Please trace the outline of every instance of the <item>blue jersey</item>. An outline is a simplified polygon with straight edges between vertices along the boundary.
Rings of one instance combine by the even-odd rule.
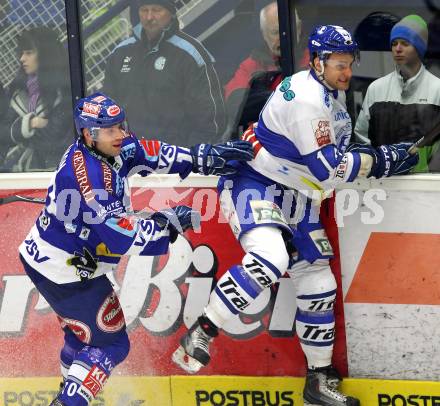
[[[19,252],[29,265],[50,280],[58,284],[76,282],[88,278],[94,278],[115,269],[122,255],[159,255],[167,252],[169,243],[169,232],[164,230],[153,221],[130,215],[131,207],[128,184],[128,176],[135,173],[145,176],[151,173],[167,174],[177,172],[183,179],[191,172],[193,164],[189,149],[170,145],[156,141],[138,140],[130,134],[123,141],[120,155],[106,160],[84,145],[82,141],[78,141],[67,150],[54,174],[49,187],[45,205],[36,222],[19,248]],[[72,262],[73,257],[85,264],[90,263],[96,264],[94,271],[78,270]]]
[[[358,175],[362,175],[360,154],[346,152],[352,131],[351,119],[346,109],[345,93],[341,91],[330,91],[319,82],[311,71],[302,71],[290,77],[285,78],[272,94],[261,113],[258,122],[253,130],[244,134],[244,139],[258,144],[256,148],[257,153],[254,160],[248,163],[255,171],[276,182],[299,191],[314,200],[322,200],[340,183],[353,181]]]

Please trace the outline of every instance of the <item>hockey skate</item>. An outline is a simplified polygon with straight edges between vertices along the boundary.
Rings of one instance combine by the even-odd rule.
[[[340,381],[339,374],[332,366],[313,369],[308,369],[303,394],[304,406],[360,406],[360,402],[358,399],[342,394],[337,388]]]
[[[205,316],[201,316],[196,322],[180,340],[180,344],[181,344],[173,354],[172,357],[173,362],[190,374],[197,373],[202,367],[207,365],[210,361],[209,344],[218,333],[217,329]]]

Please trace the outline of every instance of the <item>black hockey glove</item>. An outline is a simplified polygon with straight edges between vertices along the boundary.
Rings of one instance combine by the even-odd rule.
[[[230,165],[230,161],[249,161],[253,159],[254,155],[252,144],[246,141],[231,141],[221,144],[198,144],[190,148],[193,159],[193,172],[205,175],[227,175],[235,173],[237,171],[234,166]]]
[[[347,148],[347,152],[356,152],[368,154],[373,157],[373,164],[370,173],[367,177],[372,177],[379,178],[407,174],[418,162],[419,158],[418,154],[411,154],[407,151],[412,147],[413,143],[404,142],[399,144],[382,145],[376,148],[366,144],[352,144]]]
[[[170,234],[170,243],[175,243],[179,233],[182,233],[189,229],[196,229],[200,227],[201,218],[199,212],[192,209],[191,207],[181,205],[175,207],[162,210],[151,215],[150,219],[155,221],[160,226],[164,229],[168,229]]]

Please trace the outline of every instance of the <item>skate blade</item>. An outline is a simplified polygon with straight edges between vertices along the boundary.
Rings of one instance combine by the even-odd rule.
[[[197,360],[187,354],[182,346],[179,346],[175,351],[172,356],[172,361],[181,368],[187,372],[191,374],[197,373],[204,365]]]

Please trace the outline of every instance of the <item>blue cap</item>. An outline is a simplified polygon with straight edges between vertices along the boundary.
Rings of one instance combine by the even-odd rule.
[[[393,41],[397,39],[402,39],[407,41],[416,48],[418,55],[422,60],[427,50],[428,36],[428,28],[427,24],[424,19],[417,15],[408,15],[401,20],[395,25],[391,31],[390,38],[390,47]]]

